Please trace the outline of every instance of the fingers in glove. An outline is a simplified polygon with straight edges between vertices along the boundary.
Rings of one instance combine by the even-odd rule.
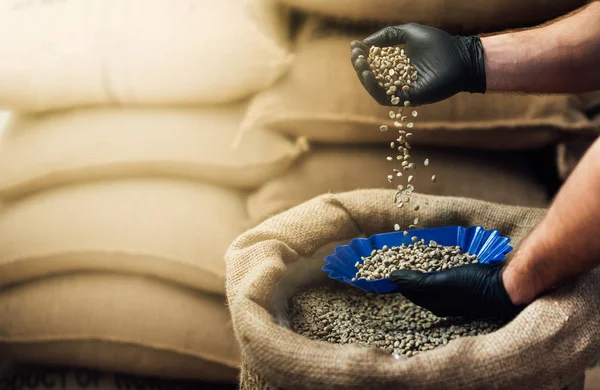
[[[351,61],[353,66],[354,66],[358,74],[358,68],[357,70],[355,64],[359,59],[358,57],[362,55],[362,56],[366,58],[365,54],[362,49],[357,48],[353,48],[351,52]]]
[[[364,43],[370,46],[378,46],[380,47],[393,46],[407,43],[406,42],[408,37],[407,32],[407,26],[411,25],[401,25],[399,26],[390,26],[383,29],[375,33],[364,39]]]
[[[374,75],[370,70],[367,70],[362,72],[361,76],[360,76],[362,84],[369,93],[380,105],[387,106],[391,105],[390,99],[383,88],[379,86],[377,81]]]
[[[400,293],[402,295],[407,299],[416,305],[424,308],[430,311],[437,316],[442,317],[444,312],[444,303],[439,300],[439,296],[428,292],[424,292],[407,290],[401,290]]]
[[[351,50],[355,49],[359,49],[366,54],[365,55],[369,53],[369,46],[364,43],[363,42],[358,40],[355,40],[351,42]]]
[[[424,308],[430,311],[438,317],[443,317],[448,316],[451,312],[446,301],[446,295],[440,284],[435,282],[437,274],[430,274],[409,270],[398,270],[391,273],[390,280],[400,287],[400,293],[406,298],[415,304]]]
[[[362,75],[362,73],[366,71],[371,72],[370,69],[369,65],[366,59],[362,58],[357,58],[354,62],[354,67],[357,74]]]
[[[485,316],[486,313],[478,306],[463,299],[457,301],[452,295],[439,290],[433,291],[419,291],[406,289],[402,289],[400,292],[404,297],[413,303],[428,310],[438,317],[470,317]]]
[[[352,64],[363,86],[374,99],[381,105],[389,105],[388,97],[385,93],[385,90],[379,86],[377,81],[374,75],[371,71],[367,59],[368,47],[360,41],[353,41],[351,44],[351,56]],[[366,58],[357,58],[362,55]]]
[[[429,274],[417,271],[409,270],[396,270],[391,273],[390,277],[390,281],[400,287],[404,290],[413,291],[429,291],[431,288],[431,284],[428,280],[435,274]]]
[[[404,91],[400,90],[399,94],[397,92],[397,95],[399,95],[401,101],[401,102],[410,101],[410,105],[412,106],[416,106],[419,105],[415,103],[410,96],[409,93]]]

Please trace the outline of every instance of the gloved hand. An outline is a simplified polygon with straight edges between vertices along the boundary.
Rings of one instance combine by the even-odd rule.
[[[410,100],[412,106],[427,104],[443,100],[460,92],[484,93],[486,89],[486,80],[483,47],[479,37],[473,36],[466,37],[460,36],[452,36],[442,30],[414,23],[385,28],[366,38],[364,42],[356,41],[351,42],[351,57],[353,65],[362,84],[375,100],[383,105],[391,105],[390,100],[383,88],[379,86],[367,62],[369,47],[374,45],[380,47],[404,45],[404,51],[418,72],[418,79],[412,83],[409,91],[400,93],[401,101]],[[359,59],[359,54],[365,57]]]
[[[414,303],[427,309],[437,316],[442,317],[460,316],[465,317],[502,317],[516,315],[522,308],[513,304],[507,293],[502,280],[503,263],[493,264],[471,264],[429,274],[416,271],[404,270],[393,271],[389,279],[401,288],[401,294]]]

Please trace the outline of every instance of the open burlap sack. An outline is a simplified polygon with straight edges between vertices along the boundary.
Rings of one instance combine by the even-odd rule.
[[[243,189],[254,188],[284,172],[304,149],[305,145],[300,142],[295,143],[283,135],[261,129],[245,133],[241,144],[232,145],[239,131],[239,126],[246,109],[246,104],[185,108],[136,108],[110,107],[77,109],[39,114],[14,114],[0,140],[0,199],[12,198],[50,187],[85,180],[148,176],[181,177]]]
[[[285,390],[266,381],[265,377],[258,372],[243,356],[240,369],[240,390]],[[599,375],[592,370],[588,369],[585,374],[583,374],[569,385],[563,388],[562,390],[596,390],[600,389],[600,386],[597,385]],[[440,389],[445,389],[445,387],[441,385]]]
[[[545,207],[549,201],[546,188],[537,177],[529,155],[523,152],[513,152],[509,153],[491,152],[484,153],[471,150],[447,150],[423,146],[411,150],[412,159],[417,165],[412,184],[418,192],[425,194],[466,197],[505,204],[524,206]],[[373,147],[339,146],[327,146],[319,145],[295,162],[294,166],[283,175],[268,182],[248,197],[248,213],[252,221],[258,222],[322,194],[344,192],[358,189],[379,188],[389,189],[406,180],[407,172],[401,181],[389,183],[387,177],[397,166],[385,159],[392,153],[388,145]],[[422,163],[426,157],[431,161],[426,168]],[[431,182],[432,174],[436,174],[436,183]]]
[[[301,288],[303,283],[324,279],[322,255],[318,250],[337,241],[347,242],[354,237],[389,231],[395,222],[405,226],[415,217],[411,211],[391,207],[392,190],[366,190],[334,195],[323,195],[266,221],[235,240],[226,255],[227,271],[227,293],[235,331],[245,357],[268,384],[289,389],[559,389],[577,381],[600,348],[600,295],[597,291],[600,271],[593,271],[533,302],[505,327],[488,335],[456,339],[443,348],[427,352],[406,360],[396,360],[386,353],[375,349],[313,341],[294,333],[286,327],[285,302],[295,288]],[[420,218],[422,227],[453,225],[471,226],[478,225],[499,230],[517,245],[544,215],[544,209],[504,206],[470,199],[414,195],[414,199],[421,204]]]
[[[327,143],[364,143],[389,142],[395,138],[388,132],[379,132],[379,126],[386,123],[392,130],[394,121],[389,118],[389,107],[382,106],[373,100],[360,83],[350,62],[350,43],[352,39],[364,39],[364,35],[353,35],[330,29],[317,19],[311,19],[304,27],[299,37],[294,59],[289,72],[271,87],[260,92],[253,98],[242,126],[246,129],[265,128],[295,136],[304,136],[311,141]],[[555,143],[560,137],[570,133],[599,133],[598,127],[584,113],[579,99],[572,95],[531,95],[496,93],[480,94],[461,93],[445,100],[434,104],[419,107],[414,129],[415,137],[413,145],[433,145],[498,150],[514,150],[535,148]]]
[[[239,359],[239,349],[232,330],[231,322],[224,298],[203,293],[151,278],[113,273],[78,273],[38,279],[34,281],[0,289],[0,358],[20,362],[93,368],[107,371],[177,378],[191,378],[212,381],[235,381]]]

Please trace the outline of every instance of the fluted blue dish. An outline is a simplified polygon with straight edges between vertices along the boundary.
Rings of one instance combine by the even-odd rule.
[[[385,293],[397,293],[400,289],[387,278],[368,282],[366,279],[351,280],[356,274],[357,270],[355,266],[356,262],[362,263],[361,257],[368,257],[374,249],[381,249],[385,244],[389,247],[412,244],[411,238],[415,236],[428,242],[432,240],[444,246],[459,246],[462,252],[477,255],[480,263],[494,264],[502,261],[513,248],[509,244],[510,238],[501,236],[498,230],[487,230],[480,226],[466,228],[459,226],[449,226],[445,227],[410,230],[408,236],[404,236],[402,231],[379,234],[374,235],[368,238],[358,238],[351,240],[350,244],[336,247],[334,253],[325,257],[326,264],[321,269],[329,273],[329,278],[334,279],[364,290],[368,292]]]

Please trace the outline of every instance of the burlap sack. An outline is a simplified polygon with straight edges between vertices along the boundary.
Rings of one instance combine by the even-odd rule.
[[[575,137],[557,145],[556,150],[556,160],[559,177],[565,181],[575,168],[587,150],[593,143],[597,137],[581,136],[583,137]]]
[[[4,371],[0,366],[0,390],[41,390],[45,389],[76,390],[84,390],[88,389],[101,390],[191,390],[199,389],[206,390],[235,390],[234,385],[226,383],[210,383],[193,380],[170,379],[153,376],[142,376],[130,374],[106,372],[87,368],[66,367],[58,366],[45,366],[22,364],[10,364]]]
[[[210,185],[179,180],[149,178],[91,182],[57,188],[4,204],[0,211],[0,287],[49,275],[85,271],[108,271],[152,276],[212,293],[223,294],[225,285],[225,266],[223,257],[230,243],[242,232],[246,216],[244,193]]]
[[[205,294],[149,278],[111,273],[87,273],[45,278],[7,288],[0,289],[0,358],[32,363],[72,366],[145,375],[181,378],[192,378],[210,381],[235,381],[239,361],[239,350],[233,334],[230,318],[223,298]]]
[[[285,390],[267,382],[265,378],[249,364],[248,360],[242,357],[242,361],[240,369],[240,390]],[[600,388],[598,380],[599,375],[593,370],[588,370],[569,385],[563,388],[562,390],[599,390]]]
[[[303,283],[326,278],[319,267],[324,264],[318,249],[339,240],[346,242],[355,237],[389,231],[395,222],[408,226],[414,214],[391,206],[392,190],[366,190],[334,195],[324,195],[270,219],[236,239],[227,253],[227,295],[236,334],[246,359],[264,378],[267,383],[288,389],[559,389],[577,380],[600,349],[600,296],[597,292],[600,272],[596,270],[578,278],[573,282],[535,301],[503,328],[488,335],[457,339],[443,348],[427,352],[406,360],[396,360],[384,352],[374,349],[312,341],[286,328],[286,318],[281,312],[289,295]],[[469,199],[415,195],[414,199],[421,204],[420,218],[422,227],[453,225],[471,226],[476,225],[498,229],[517,245],[544,215],[544,209],[504,206]]]
[[[428,194],[466,197],[499,203],[524,206],[545,207],[549,200],[545,186],[537,178],[528,155],[520,152],[504,153],[485,153],[461,150],[445,150],[428,147],[413,148],[412,159],[418,166],[412,182],[417,192]],[[386,160],[386,156],[393,154],[390,148],[383,146],[377,147],[317,147],[297,161],[287,173],[268,182],[248,197],[248,213],[252,221],[258,222],[322,194],[344,192],[358,189],[377,188],[394,189],[398,183],[388,183],[387,175],[392,173],[393,163]],[[422,166],[425,158],[431,160],[428,167]],[[436,183],[431,182],[432,174],[436,174]]]
[[[441,28],[453,33],[475,33],[500,31],[509,28],[532,26],[547,21],[564,14],[585,4],[585,0],[537,0],[533,1],[505,0],[480,1],[458,0],[453,1],[435,0],[423,0],[419,1],[401,0],[279,0],[279,3],[304,12],[319,14],[352,22],[377,21],[392,24],[415,22]]]
[[[582,109],[589,117],[593,119],[598,126],[600,126],[600,91],[594,91],[592,92],[583,93],[577,95]]]
[[[254,188],[286,171],[293,161],[306,147],[299,142],[294,143],[282,135],[260,129],[245,133],[239,146],[233,145],[239,131],[239,126],[246,108],[244,104],[191,108],[90,108],[34,115],[14,115],[0,142],[0,198],[11,198],[49,187],[76,181],[125,177],[156,176],[181,177],[244,189]]]
[[[598,136],[596,135],[581,135],[579,136],[573,136],[565,140],[558,145],[556,150],[557,166],[559,177],[564,180],[568,177],[583,156],[585,152]],[[600,132],[600,91],[596,91],[577,95],[581,109],[592,122],[595,126],[598,132]]]
[[[388,132],[379,132],[379,125],[386,124],[392,128],[393,123],[388,114],[390,109],[375,102],[361,85],[350,63],[350,40],[365,37],[342,34],[325,28],[317,21],[312,20],[305,26],[298,43],[290,71],[274,85],[256,95],[251,103],[243,125],[244,129],[267,128],[294,136],[305,136],[311,141],[331,143],[358,143],[391,141],[395,138]],[[418,116],[415,121],[413,145],[426,145],[458,146],[478,149],[510,150],[534,148],[553,143],[566,133],[577,132],[599,133],[598,127],[582,111],[582,105],[577,97],[569,95],[530,95],[491,93],[485,95],[462,93],[447,100],[418,108]]]
[[[281,75],[289,62],[289,52],[260,31],[245,11],[242,0],[180,0],[176,1],[148,0],[77,0],[41,1],[5,0],[0,3],[0,43],[3,60],[0,64],[0,106],[21,111],[36,111],[97,104],[207,104],[231,102],[247,97],[269,85]]]
[[[8,111],[0,111],[0,135],[4,132],[6,124],[7,124],[11,116],[11,113]]]
[[[254,23],[257,28],[270,39],[277,43],[283,48],[290,48],[293,44],[294,33],[292,32],[293,28],[294,12],[282,4],[277,0],[243,0],[245,10]]]

